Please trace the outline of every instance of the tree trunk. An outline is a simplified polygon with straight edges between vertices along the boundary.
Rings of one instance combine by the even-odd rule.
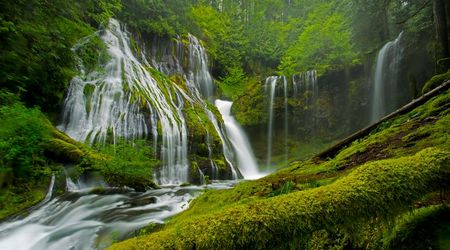
[[[433,11],[436,31],[437,51],[437,60],[450,57],[449,48],[449,42],[447,24],[447,20],[444,0],[433,0]]]

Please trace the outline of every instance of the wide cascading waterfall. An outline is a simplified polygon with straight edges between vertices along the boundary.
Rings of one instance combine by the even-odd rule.
[[[242,129],[231,115],[231,108],[233,103],[229,101],[217,100],[215,102],[216,106],[219,110],[222,115],[227,132],[230,138],[232,144],[235,149],[240,171],[245,179],[254,179],[258,178],[262,176],[259,172],[257,163],[256,163],[254,155],[247,137]]]
[[[110,139],[123,138],[133,139],[146,136],[150,125],[154,140],[161,136],[160,155],[163,165],[157,174],[159,183],[164,184],[184,182],[188,181],[187,140],[187,128],[181,111],[183,104],[180,94],[172,95],[182,90],[172,89],[167,84],[159,82],[152,77],[148,70],[151,66],[146,62],[140,62],[133,54],[129,46],[130,42],[126,31],[121,28],[119,22],[112,18],[107,28],[100,37],[107,47],[109,59],[102,71],[95,71],[84,75],[83,72],[72,80],[64,106],[63,122],[57,127],[78,141],[99,142],[105,142]],[[147,122],[144,110],[150,109],[153,118],[151,123]],[[161,127],[161,134],[157,136],[159,123]]]
[[[271,167],[272,161],[272,153],[273,131],[273,125],[274,101],[276,85],[279,78],[278,76],[271,76],[266,79],[265,86],[265,91],[268,95],[269,99],[268,107],[269,111],[268,132],[267,155],[266,165]]]
[[[403,32],[401,32],[395,40],[387,42],[378,53],[376,61],[376,66],[374,76],[372,98],[372,108],[370,118],[370,122],[373,123],[377,121],[385,115],[393,111],[397,105],[394,94],[397,92],[398,77],[399,65],[401,61],[402,53],[401,40]]]

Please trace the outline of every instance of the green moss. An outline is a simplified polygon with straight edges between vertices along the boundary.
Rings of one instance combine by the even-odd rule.
[[[413,156],[368,163],[332,184],[311,190],[295,192],[243,205],[238,205],[213,212],[174,224],[170,224],[163,230],[151,235],[126,241],[114,246],[110,249],[158,249],[162,248],[205,249],[262,248],[281,246],[290,241],[304,234],[308,235],[329,225],[340,225],[345,228],[350,228],[353,224],[366,221],[380,215],[394,215],[401,211],[421,196],[437,188],[437,184],[443,181],[440,176],[442,169],[449,169],[450,151],[444,151],[437,148],[431,148],[422,151]]]
[[[446,71],[448,72],[432,77],[428,82],[427,81],[422,89],[422,94],[424,94],[428,92],[437,87],[446,81],[450,80],[450,70]]]
[[[86,112],[89,113],[91,109],[91,101],[92,95],[95,90],[96,86],[93,84],[86,84],[83,90],[84,95],[86,99]]]
[[[263,89],[261,83],[255,80],[250,82],[244,92],[246,94],[237,98],[232,107],[232,111],[236,119],[241,125],[246,126],[252,126],[264,123],[267,121],[268,117],[265,107],[265,99]]]
[[[294,162],[287,168],[259,180],[240,183],[231,190],[209,190],[192,202],[189,209],[173,218],[163,229],[154,234],[115,245],[112,249],[131,248],[194,248],[235,248],[300,247],[341,246],[345,244],[356,247],[369,247],[367,240],[374,241],[373,235],[377,235],[396,217],[408,210],[412,204],[426,194],[438,189],[449,180],[450,139],[448,133],[450,115],[447,108],[450,102],[450,91],[446,91],[409,113],[390,120],[382,124],[369,135],[354,142],[331,159],[323,161],[316,159]],[[379,245],[372,241],[369,245],[376,249]]]
[[[449,244],[448,240],[450,237],[450,208],[447,206],[433,206],[417,209],[411,212],[409,212],[397,219],[395,227],[391,230],[387,232],[383,239],[383,249],[448,249]]]

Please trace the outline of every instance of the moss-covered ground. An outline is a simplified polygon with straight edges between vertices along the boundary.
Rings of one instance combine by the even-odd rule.
[[[445,204],[450,180],[450,91],[448,90],[407,114],[396,117],[381,124],[367,136],[355,141],[329,159],[314,159],[292,162],[289,167],[259,180],[244,182],[229,190],[208,191],[191,203],[189,209],[170,220],[165,226],[150,234],[135,238],[113,245],[111,249],[264,249],[271,248],[334,249],[353,248],[378,249],[382,248],[397,249],[390,242],[398,242],[396,230],[400,230],[403,216],[414,218],[417,209],[424,209],[432,205],[439,205],[447,212]],[[450,236],[448,228],[443,226],[427,235],[430,240],[427,246],[444,249]],[[419,241],[417,237],[409,237],[410,240]]]

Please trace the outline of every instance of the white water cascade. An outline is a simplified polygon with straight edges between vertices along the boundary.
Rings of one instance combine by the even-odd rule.
[[[222,149],[225,160],[230,168],[233,179],[238,179],[238,174],[234,167],[235,159],[235,154],[231,146],[227,135],[218,122],[215,116],[208,107],[205,99],[214,102],[214,83],[208,67],[208,59],[206,51],[199,41],[195,36],[188,34],[189,45],[186,47],[183,43],[180,37],[163,45],[158,43],[160,42],[155,40],[155,45],[152,49],[152,62],[157,69],[169,76],[174,75],[179,76],[183,76],[190,96],[185,99],[192,105],[200,105],[203,110],[212,124],[222,143]],[[212,176],[208,176],[213,179],[217,179],[218,168],[211,158],[210,160],[211,172]],[[210,133],[214,131],[207,131],[207,137],[205,141],[210,152],[211,150]],[[205,174],[200,173],[201,177]],[[188,58],[184,58],[187,54]]]
[[[197,88],[203,96],[203,97],[211,100],[214,94],[214,87],[213,80],[210,74],[208,66],[208,58],[205,49],[200,42],[196,37],[189,34],[189,43],[188,54],[189,69],[187,77],[189,81],[195,83]]]
[[[107,51],[110,58],[104,67],[104,71],[96,71],[85,74],[82,70],[80,75],[74,78],[71,82],[64,106],[63,122],[58,128],[65,132],[73,138],[80,141],[101,142],[122,137],[131,139],[146,136],[150,126],[155,142],[161,137],[160,157],[163,165],[157,174],[159,183],[163,184],[184,182],[188,181],[187,140],[187,131],[185,122],[181,112],[184,101],[179,89],[171,89],[168,85],[157,82],[147,70],[151,67],[146,61],[142,62],[137,59],[129,46],[130,42],[127,32],[121,28],[120,23],[113,19],[109,23],[109,28],[104,31],[100,37],[107,47]],[[143,111],[149,109],[152,117],[148,122]],[[159,136],[156,119],[160,124],[162,129]]]
[[[269,111],[268,132],[268,138],[267,151],[267,155],[266,166],[271,166],[272,162],[272,153],[273,131],[273,118],[274,106],[273,108],[275,93],[276,85],[279,78],[278,76],[271,76],[266,79],[265,86],[265,92],[268,94],[269,98]]]
[[[245,179],[255,179],[259,178],[263,176],[258,170],[258,166],[255,160],[253,152],[247,137],[242,129],[231,114],[232,101],[215,100],[215,104],[222,115],[226,129],[228,135],[229,135],[231,143],[235,150],[238,162],[239,169]]]
[[[378,53],[376,61],[376,66],[374,76],[374,80],[372,100],[372,107],[370,119],[371,124],[375,122],[396,108],[395,98],[392,97],[397,91],[398,70],[402,55],[401,39],[403,32],[401,32],[395,40],[387,42]]]
[[[102,189],[105,194],[96,194],[92,192],[93,187],[82,189],[74,189],[61,196],[48,200],[33,208],[27,217],[5,222],[0,225],[0,250],[52,250],[69,249],[78,250],[105,249],[113,243],[136,235],[135,231],[151,223],[160,224],[170,217],[188,208],[189,202],[203,191],[205,187],[195,186],[188,187],[166,187],[156,190],[150,190],[144,193],[137,193],[118,189],[106,188]],[[232,183],[209,184],[208,189],[222,189],[231,187]],[[47,196],[51,196],[52,188],[51,184]]]
[[[268,119],[267,142],[267,148],[266,165],[271,167],[272,161],[274,139],[281,141],[281,139],[274,138],[274,123],[275,101],[283,97],[284,113],[284,121],[279,121],[279,123],[284,125],[284,139],[282,140],[284,144],[284,161],[287,163],[289,159],[289,110],[289,97],[293,98],[306,97],[305,109],[310,113],[307,122],[314,128],[314,110],[315,103],[314,103],[318,96],[318,83],[316,70],[311,70],[293,75],[289,82],[285,76],[270,76],[266,78],[264,88],[265,93],[267,97],[269,119]],[[281,88],[283,91],[283,96],[281,96]],[[276,101],[278,106],[281,101]],[[278,128],[282,128],[280,125]]]

